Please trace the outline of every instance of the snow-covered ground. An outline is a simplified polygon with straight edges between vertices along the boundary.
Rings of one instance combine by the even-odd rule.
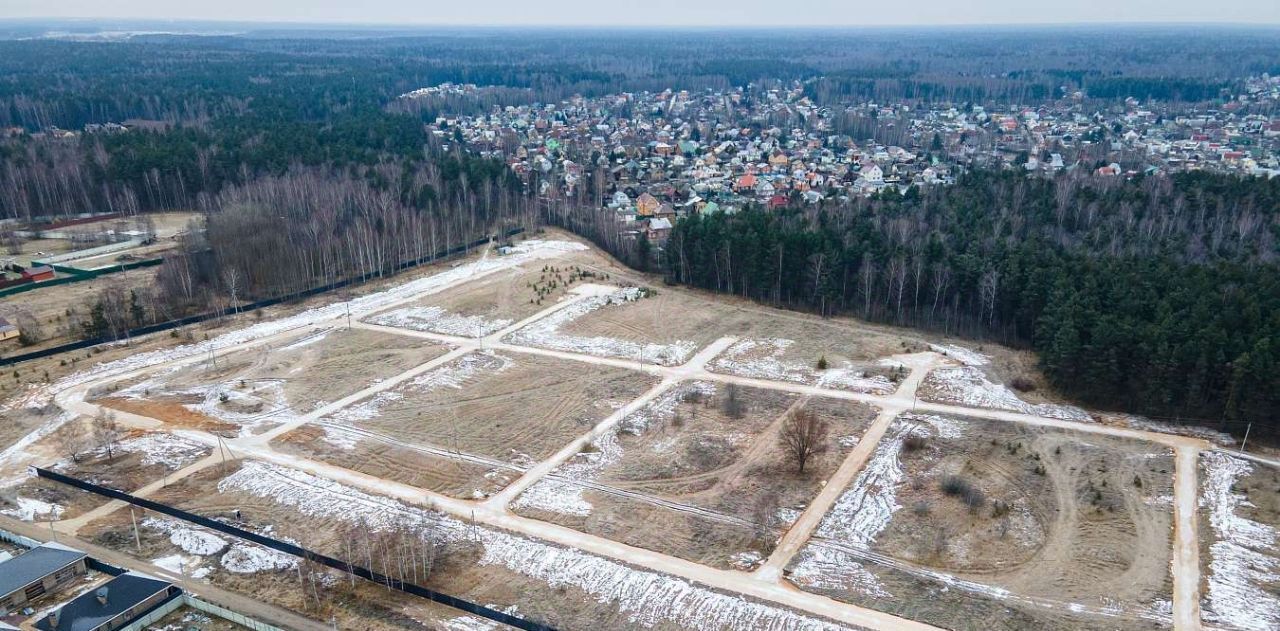
[[[974,367],[978,367],[986,365],[990,363],[990,357],[977,351],[956,345],[946,344],[942,345],[930,344],[930,349],[945,356],[949,357],[957,361],[966,366]]]
[[[516,499],[512,507],[518,509],[538,509],[566,515],[588,516],[594,507],[584,498],[582,482],[593,482],[602,471],[622,458],[624,451],[618,441],[619,431],[638,436],[652,427],[666,423],[672,419],[680,402],[688,395],[696,392],[706,397],[715,393],[715,383],[699,381],[682,383],[664,392],[646,405],[626,416],[618,423],[591,442],[593,449],[580,452],[529,488]]]
[[[190,526],[175,520],[151,517],[147,517],[142,522],[142,526],[169,534],[171,543],[190,555],[203,556],[209,556],[217,554],[227,549],[228,543],[226,539],[207,530]]]
[[[783,359],[788,348],[794,344],[794,340],[778,338],[757,339],[747,338],[736,342],[713,360],[709,365],[711,371],[747,377],[791,382],[820,387],[876,394],[889,394],[894,391],[895,385],[883,376],[869,376],[846,361],[841,366],[818,370],[813,366],[794,361],[788,362]]]
[[[603,604],[615,607],[633,623],[646,627],[674,625],[697,631],[717,631],[728,628],[774,631],[830,631],[844,628],[818,619],[699,586],[679,578],[632,568],[591,554],[542,543],[487,528],[476,529],[459,520],[406,505],[388,498],[375,496],[299,471],[251,461],[219,484],[220,492],[243,492],[273,500],[309,516],[361,524],[374,532],[405,525],[444,541],[467,541],[477,537],[484,551],[478,563],[494,565],[546,583],[551,588],[566,586],[583,590]]]
[[[42,439],[76,418],[76,414],[64,411],[43,424],[0,452],[0,472],[7,474],[0,478],[0,489],[20,484],[29,477],[23,464],[32,463],[34,459],[29,449],[31,445]]]
[[[1237,480],[1253,471],[1255,464],[1218,451],[1205,451],[1200,455],[1204,477],[1200,502],[1201,510],[1207,510],[1214,541],[1209,550],[1207,588],[1204,598],[1204,616],[1211,622],[1240,629],[1280,629],[1280,598],[1275,591],[1275,586],[1280,583],[1280,543],[1276,525],[1257,522],[1238,514],[1239,509],[1250,505],[1244,494],[1233,490]]]
[[[223,555],[220,562],[223,567],[232,573],[245,574],[262,572],[294,569],[297,565],[298,561],[296,557],[271,549],[254,544],[243,542],[237,542]]]
[[[142,466],[161,465],[171,471],[180,469],[208,454],[212,450],[207,446],[174,433],[162,432],[152,432],[119,440],[112,448],[116,454],[127,453],[142,453],[141,462]],[[88,453],[89,457],[95,458],[107,455],[108,451],[107,446],[101,446]],[[53,468],[60,469],[71,464],[67,461],[62,461]]]
[[[0,512],[23,521],[34,521],[38,518],[42,520],[58,520],[64,509],[60,505],[35,499],[18,496],[14,501],[16,506],[3,509]]]
[[[210,574],[213,569],[202,565],[203,560],[196,556],[173,554],[151,560],[153,564],[178,575],[196,579],[204,578]]]
[[[581,336],[564,333],[561,329],[576,320],[602,308],[624,305],[644,298],[644,291],[636,287],[628,287],[607,293],[589,296],[521,328],[506,336],[505,342],[606,357],[618,357],[642,362],[671,366],[683,363],[695,352],[696,346],[695,342],[682,340],[667,344],[642,343],[601,336]]]
[[[481,316],[467,316],[451,313],[436,305],[426,307],[408,307],[377,315],[366,319],[369,323],[380,325],[463,337],[478,338],[492,334],[512,324],[512,319],[488,319]]]
[[[989,381],[981,369],[971,366],[934,369],[926,378],[922,389],[929,393],[926,398],[939,402],[951,403],[972,407],[1011,411],[1037,416],[1080,422],[1091,422],[1092,418],[1087,412],[1075,406],[1047,404],[1031,404],[1021,399],[1006,386]]]

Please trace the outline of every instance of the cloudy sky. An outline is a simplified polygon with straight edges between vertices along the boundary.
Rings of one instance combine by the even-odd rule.
[[[903,3],[857,0],[345,0],[0,0],[0,17],[85,17],[394,24],[399,25],[696,25],[700,26],[899,25],[1155,22],[1280,24],[1280,0],[1076,0],[1032,3],[1026,0],[919,0]]]

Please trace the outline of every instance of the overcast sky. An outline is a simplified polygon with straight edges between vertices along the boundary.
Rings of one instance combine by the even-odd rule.
[[[1058,0],[1049,2],[1021,0],[914,0],[905,2],[850,0],[267,0],[0,0],[0,17],[85,17],[394,24],[399,25],[694,25],[702,26],[895,25],[1147,22],[1230,22],[1250,24],[1280,24],[1280,0]]]

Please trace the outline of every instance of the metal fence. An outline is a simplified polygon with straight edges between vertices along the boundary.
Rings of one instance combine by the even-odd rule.
[[[531,631],[552,631],[551,627],[521,618],[452,596],[384,575],[354,564],[314,552],[298,546],[198,515],[173,507],[41,468],[34,468],[37,476],[65,484],[106,497],[126,502],[148,510],[167,515],[219,532],[250,541],[278,551],[363,578],[396,590],[436,602],[488,619],[520,629]]]

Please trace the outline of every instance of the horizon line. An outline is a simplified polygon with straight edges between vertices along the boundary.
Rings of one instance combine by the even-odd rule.
[[[1112,27],[1191,27],[1204,26],[1255,29],[1280,28],[1280,22],[1255,22],[1200,20],[1172,20],[1166,21],[1132,20],[1037,22],[967,22],[840,24],[791,24],[761,25],[722,23],[560,23],[396,22],[325,20],[291,20],[247,18],[160,17],[56,16],[0,16],[0,22],[85,22],[186,23],[302,27],[329,29],[347,27],[394,30],[471,28],[478,29],[605,29],[628,30],[681,29],[742,30],[823,30],[828,31],[870,29],[996,28],[1025,27],[1031,28]]]

